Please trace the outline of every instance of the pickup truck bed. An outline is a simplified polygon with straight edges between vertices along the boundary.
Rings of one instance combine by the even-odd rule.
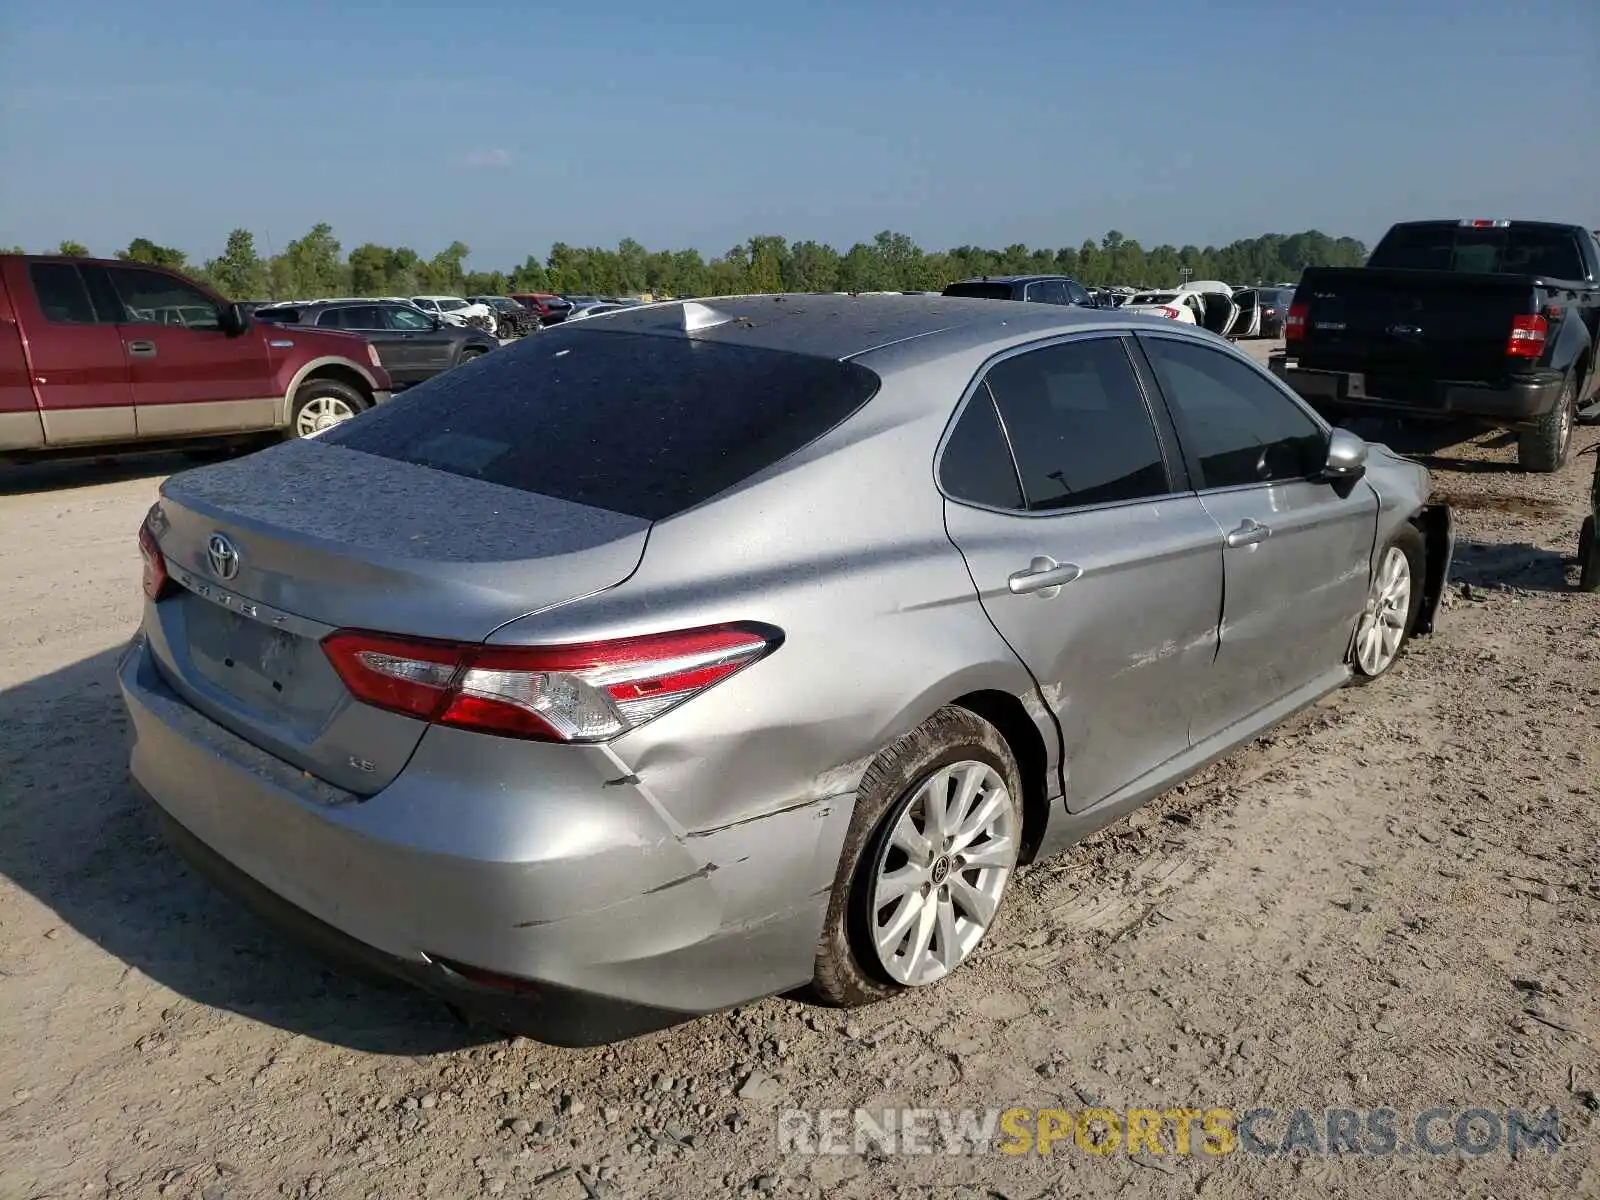
[[[1296,291],[1286,330],[1286,350],[1272,368],[1327,418],[1374,413],[1409,419],[1468,419],[1518,432],[1522,463],[1527,470],[1556,470],[1567,460],[1572,422],[1595,390],[1594,351],[1600,319],[1600,247],[1586,228],[1535,223],[1421,222],[1394,227],[1364,268],[1308,268]],[[1548,265],[1585,276],[1571,279],[1508,268]],[[1384,266],[1385,261],[1443,263],[1443,266]],[[1569,239],[1570,254],[1559,254],[1563,238]]]

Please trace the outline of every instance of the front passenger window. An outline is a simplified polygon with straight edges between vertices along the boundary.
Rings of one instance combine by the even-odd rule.
[[[108,268],[109,275],[131,323],[159,324],[208,331],[220,331],[220,314],[214,300],[187,282],[158,271],[117,266]]]
[[[1307,479],[1319,473],[1325,461],[1327,437],[1323,430],[1270,381],[1226,353],[1185,339],[1158,337],[1140,338],[1171,411],[1186,452],[1199,463],[1202,489]]]

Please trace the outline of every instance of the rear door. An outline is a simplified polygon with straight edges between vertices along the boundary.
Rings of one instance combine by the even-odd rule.
[[[79,265],[69,262],[28,262],[25,273],[20,259],[8,265],[8,289],[24,334],[46,445],[66,445],[130,439],[136,435],[135,411],[128,366],[116,323],[119,312],[98,308],[92,300]]]
[[[1008,354],[989,367],[966,400],[942,450],[939,469],[949,535],[964,555],[990,619],[1032,673],[1062,732],[1065,795],[1072,810],[1084,809],[1187,749],[1194,702],[1210,678],[1222,593],[1222,531],[1186,483],[1169,430],[1158,423],[1135,376],[1123,337],[1097,333]]]
[[[235,338],[222,331],[220,305],[216,299],[180,277],[149,267],[111,266],[92,269],[104,273],[124,310],[118,328],[126,355],[140,438],[270,428],[275,424],[283,401],[274,391],[265,340],[254,326]]]
[[[1225,534],[1222,624],[1214,671],[1194,718],[1193,740],[1197,743],[1341,667],[1366,596],[1377,514],[1376,494],[1365,482],[1337,487],[1316,478],[1326,458],[1327,430],[1265,372],[1233,352],[1177,336],[1140,333],[1138,337],[1175,422],[1191,478],[1203,504]]]

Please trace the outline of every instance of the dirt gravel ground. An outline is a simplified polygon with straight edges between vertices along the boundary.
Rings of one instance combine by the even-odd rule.
[[[1573,550],[1593,458],[1546,477],[1520,474],[1507,439],[1479,433],[1462,441],[1386,438],[1423,459],[1458,512],[1457,566],[1442,626],[1376,686],[1345,690],[1070,853],[1025,871],[979,958],[941,989],[845,1014],[775,998],[610,1049],[563,1051],[460,1027],[425,998],[339,975],[220,898],[160,844],[125,781],[126,735],[111,667],[139,612],[136,525],[172,460],[29,469],[0,477],[0,596],[5,648],[0,681],[0,1200],[52,1197],[703,1197],[759,1191],[777,1196],[1170,1196],[1600,1196],[1595,1132],[1600,1032],[1599,600],[1573,592]],[[854,1106],[1254,1109],[1396,1108],[1403,1116],[1429,1109],[1558,1110],[1562,1148],[1401,1156],[1089,1154],[1069,1141],[1047,1156],[780,1154],[776,1110]]]

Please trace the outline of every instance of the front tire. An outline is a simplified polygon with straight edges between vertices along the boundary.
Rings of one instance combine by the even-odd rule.
[[[1353,683],[1366,684],[1388,672],[1403,652],[1415,627],[1422,601],[1425,576],[1425,544],[1420,531],[1407,524],[1384,548],[1378,558],[1365,605],[1357,624],[1352,644]]]
[[[309,379],[297,390],[287,434],[292,438],[314,437],[335,425],[356,416],[368,406],[366,398],[353,386],[337,379]]]
[[[1544,473],[1555,472],[1565,465],[1570,452],[1575,415],[1576,384],[1574,379],[1570,374],[1563,386],[1559,399],[1550,412],[1541,417],[1533,427],[1520,433],[1518,447],[1519,463],[1525,471]]]
[[[862,779],[818,948],[811,996],[835,1007],[863,1005],[942,980],[971,957],[993,922],[1016,867],[1023,830],[1022,784],[1014,757],[998,729],[966,709],[947,707],[882,751]]]

